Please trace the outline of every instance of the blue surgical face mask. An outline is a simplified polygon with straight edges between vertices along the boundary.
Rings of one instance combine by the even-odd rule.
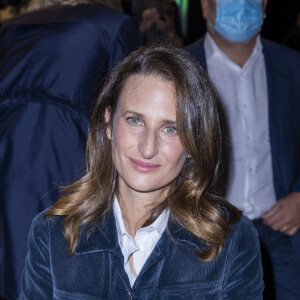
[[[217,32],[227,39],[234,42],[241,42],[249,40],[259,32],[263,23],[263,15],[262,0],[216,0],[216,4],[217,14],[214,27]]]

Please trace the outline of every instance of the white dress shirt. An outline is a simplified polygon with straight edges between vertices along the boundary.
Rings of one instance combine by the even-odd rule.
[[[136,278],[131,272],[129,262],[129,257],[133,252],[133,266],[136,273],[138,275],[146,261],[149,256],[160,238],[167,225],[168,220],[169,216],[169,209],[164,210],[160,216],[150,225],[146,227],[140,228],[136,233],[134,238],[129,235],[126,229],[123,219],[122,214],[117,198],[115,197],[113,208],[116,224],[119,244],[124,257],[124,268],[129,278],[130,283],[132,288]]]
[[[258,218],[275,204],[276,200],[273,181],[269,135],[268,110],[268,94],[266,76],[266,71],[260,38],[258,36],[253,52],[245,64],[242,68],[234,62],[220,50],[208,33],[205,36],[204,46],[209,76],[215,85],[228,128],[228,139],[225,144],[226,152],[228,152],[229,166],[229,178],[226,197],[233,205],[244,211],[245,215],[252,219]]]

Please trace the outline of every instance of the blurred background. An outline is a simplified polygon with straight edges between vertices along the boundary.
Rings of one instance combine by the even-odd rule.
[[[205,23],[202,17],[200,0],[113,0],[109,1],[101,0],[93,0],[98,3],[105,2],[105,4],[132,16],[138,24],[144,36],[146,42],[156,41],[162,39],[167,38],[175,45],[180,47],[191,43],[201,37],[205,32]],[[283,44],[300,51],[300,0],[269,0],[267,8],[266,18],[262,32],[263,37]],[[45,0],[0,0],[0,26],[7,19],[19,14],[23,13],[43,7]]]

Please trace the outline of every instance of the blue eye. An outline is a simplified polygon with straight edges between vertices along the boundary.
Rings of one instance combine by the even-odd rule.
[[[168,135],[173,135],[177,133],[177,132],[176,128],[172,127],[166,127],[165,130]]]
[[[128,117],[127,119],[130,124],[135,125],[139,125],[140,123],[140,119],[136,117]]]

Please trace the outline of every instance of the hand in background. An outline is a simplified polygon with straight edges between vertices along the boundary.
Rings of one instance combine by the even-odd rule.
[[[289,235],[293,235],[299,230],[300,226],[300,193],[292,193],[282,198],[277,201],[277,202],[269,211],[262,215],[263,221],[264,219],[264,224],[269,226],[273,229],[284,233]]]

